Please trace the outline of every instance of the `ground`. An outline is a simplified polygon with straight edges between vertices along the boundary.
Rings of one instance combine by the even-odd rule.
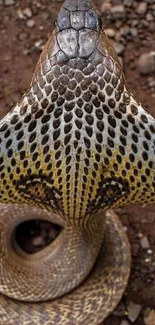
[[[3,117],[20,98],[29,85],[33,71],[43,45],[48,38],[53,28],[55,19],[58,11],[61,5],[62,1],[42,0],[0,0],[0,116]],[[122,61],[128,87],[149,112],[155,117],[155,0],[149,0],[141,1],[127,0],[122,1],[116,0],[96,0],[95,3],[102,14],[103,24],[107,33],[111,38]],[[120,304],[113,313],[104,323],[106,325],[127,325],[131,324],[142,325],[155,325],[155,314],[153,311],[155,304],[155,205],[145,207],[142,202],[141,206],[127,207],[120,209],[116,211],[121,218],[130,240],[132,255],[132,271],[128,287]],[[145,53],[149,56],[138,65],[140,56]],[[149,74],[140,74],[144,67]],[[152,61],[148,62],[150,54],[152,57]]]

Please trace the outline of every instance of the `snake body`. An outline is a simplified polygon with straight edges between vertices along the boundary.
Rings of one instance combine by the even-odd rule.
[[[130,271],[130,248],[122,226],[116,215],[110,211],[106,216],[103,212],[110,208],[132,203],[147,203],[155,201],[155,168],[154,161],[155,139],[155,121],[142,107],[127,89],[121,65],[113,48],[102,29],[100,20],[90,0],[66,0],[58,16],[54,32],[45,46],[38,63],[29,89],[20,102],[0,122],[0,199],[1,204],[0,230],[0,324],[46,325],[99,324],[114,308],[120,299],[126,287]],[[12,234],[15,227],[23,221],[36,218],[52,221],[62,226],[63,230],[55,241],[43,250],[31,257],[12,244]]]

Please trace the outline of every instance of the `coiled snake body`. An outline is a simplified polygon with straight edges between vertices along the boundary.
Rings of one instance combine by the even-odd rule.
[[[0,199],[1,203],[0,233],[0,324],[46,325],[99,324],[113,309],[121,298],[126,286],[130,270],[130,248],[122,226],[116,215],[110,212],[105,216],[103,212],[108,208],[141,202],[145,203],[154,202],[155,175],[154,171],[155,129],[155,121],[134,98],[126,87],[121,65],[114,50],[103,31],[99,17],[93,8],[90,0],[66,0],[57,18],[55,30],[47,43],[39,60],[29,89],[15,108],[0,121]],[[52,221],[62,226],[63,230],[53,243],[40,252],[30,256],[13,245],[12,234],[15,227],[23,221],[36,218]]]

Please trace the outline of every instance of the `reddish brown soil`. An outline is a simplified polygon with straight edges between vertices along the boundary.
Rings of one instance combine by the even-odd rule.
[[[51,33],[56,15],[61,5],[61,1],[54,1],[48,0],[44,1],[28,0],[19,0],[12,6],[5,6],[0,0],[0,114],[2,118],[20,98],[29,85],[40,51],[34,44],[41,39],[45,43]],[[155,309],[155,205],[143,208],[143,201],[141,206],[129,207],[117,210],[125,226],[127,226],[127,230],[131,244],[132,256],[133,260],[132,265],[132,270],[128,288],[122,300],[121,304],[105,322],[106,325],[119,325],[124,318],[130,323],[127,316],[127,308],[130,301],[142,306],[141,311],[134,324],[139,325],[143,325],[146,308]],[[149,111],[155,118],[155,93],[149,86],[148,76],[140,76],[137,67],[137,61],[140,54],[150,51],[155,51],[155,29],[141,26],[140,20],[136,27],[139,32],[138,36],[127,37],[125,44],[125,50],[123,54],[124,69],[128,86],[135,96]],[[28,7],[32,9],[33,14],[32,18],[36,24],[32,29],[26,26],[27,19],[20,19],[19,14],[21,10]],[[123,24],[127,24],[131,21],[135,14],[134,8],[130,7],[127,12],[127,17]],[[150,243],[149,251],[140,245],[140,238],[145,235]],[[112,22],[110,19],[104,18],[104,26],[109,28],[117,26],[117,21]],[[111,4],[121,4],[122,2],[118,0],[112,0]],[[100,10],[103,1],[95,1]]]

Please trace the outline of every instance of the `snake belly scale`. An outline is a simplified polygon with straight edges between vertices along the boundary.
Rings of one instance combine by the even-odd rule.
[[[0,217],[0,325],[9,325],[53,325],[57,324],[72,325],[93,325],[101,323],[118,303],[126,287],[130,271],[130,247],[122,226],[116,215],[111,210],[106,214],[102,213],[107,209],[133,203],[150,203],[155,201],[155,168],[154,161],[155,139],[155,122],[153,117],[146,112],[127,89],[122,68],[114,49],[104,33],[100,19],[90,0],[65,0],[56,21],[55,28],[40,57],[29,89],[12,111],[7,114],[0,122],[0,200],[1,204]],[[22,221],[38,218],[59,224],[63,228],[56,240],[42,251],[31,256],[13,245],[12,236],[14,230]]]

